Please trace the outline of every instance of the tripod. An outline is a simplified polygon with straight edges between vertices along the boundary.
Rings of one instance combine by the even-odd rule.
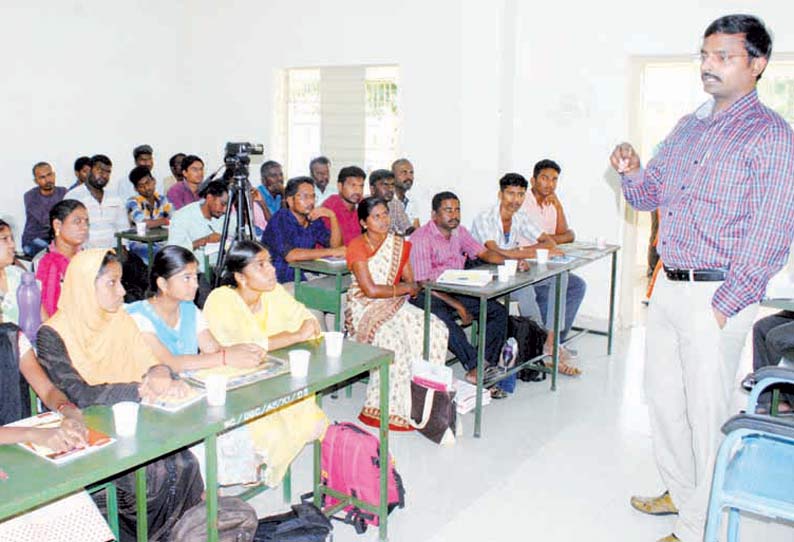
[[[225,265],[228,252],[226,248],[227,240],[231,234],[232,245],[237,241],[254,239],[252,204],[250,198],[251,185],[248,179],[248,170],[245,164],[227,164],[228,170],[234,172],[229,183],[229,198],[224,217],[220,240],[220,247],[217,262],[217,271],[214,276],[213,287],[217,288],[220,284],[222,272]],[[230,232],[230,219],[234,211],[236,222],[234,230]]]

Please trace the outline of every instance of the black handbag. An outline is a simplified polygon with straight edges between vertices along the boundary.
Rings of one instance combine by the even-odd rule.
[[[455,391],[441,391],[425,387],[411,380],[411,417],[413,425],[421,434],[438,444],[453,444],[458,433],[458,422],[455,398]]]
[[[252,542],[258,525],[256,513],[252,507],[240,498],[234,497],[219,497],[218,502],[218,542]],[[206,503],[203,501],[186,511],[176,524],[172,532],[172,542],[202,542],[207,540],[207,524]]]
[[[508,336],[515,338],[518,344],[518,349],[519,353],[516,361],[517,365],[523,363],[542,354],[544,345],[547,337],[547,332],[539,325],[534,321],[526,317],[514,316],[510,316],[508,324]],[[522,369],[518,372],[518,378],[523,381],[529,381],[536,382],[546,380],[546,372],[532,368],[532,365],[539,367],[544,367],[543,359],[540,359],[529,366]]]
[[[330,534],[333,528],[328,518],[315,506],[311,503],[292,505],[290,512],[267,517],[260,520],[254,538],[254,542],[324,542],[330,539]]]

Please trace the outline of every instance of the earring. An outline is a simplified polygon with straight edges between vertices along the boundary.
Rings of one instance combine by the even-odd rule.
[[[55,230],[55,236],[58,237],[60,233],[60,230]]]

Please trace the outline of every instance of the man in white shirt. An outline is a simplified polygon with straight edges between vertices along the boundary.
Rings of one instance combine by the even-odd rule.
[[[330,183],[330,170],[331,162],[326,156],[320,156],[311,160],[310,165],[310,176],[314,182],[315,200],[315,204],[318,208],[329,197],[338,193],[335,183]]]
[[[420,223],[430,215],[424,207],[431,198],[427,196],[427,189],[421,189],[418,193],[414,186],[414,168],[412,163],[406,158],[400,158],[392,163],[391,169],[395,177],[395,197],[403,204],[405,212],[412,221],[411,226],[415,229],[420,228]],[[413,189],[412,197],[408,198],[407,193]]]
[[[115,233],[131,228],[125,205],[118,195],[106,192],[112,170],[112,162],[106,155],[98,154],[91,157],[91,170],[85,183],[67,192],[64,199],[74,199],[80,201],[87,208],[89,219],[89,239],[86,243],[85,247],[112,249],[116,247]],[[125,301],[128,302],[143,299],[147,287],[148,277],[148,269],[139,257],[125,250],[119,256],[122,261],[123,272],[122,283],[126,290]]]

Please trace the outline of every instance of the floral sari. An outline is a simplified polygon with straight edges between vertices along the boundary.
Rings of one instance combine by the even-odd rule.
[[[347,295],[346,327],[354,340],[394,351],[394,361],[390,368],[389,424],[392,430],[410,430],[411,400],[411,363],[422,358],[424,333],[424,311],[407,303],[407,296],[375,299],[366,297],[360,287],[354,275],[352,283]],[[399,281],[406,244],[401,236],[389,234],[384,241],[367,260],[369,272],[375,284],[390,285]],[[444,323],[435,316],[431,316],[429,362],[439,364],[444,364],[447,349],[448,331]],[[379,402],[379,372],[371,371],[365,404],[359,417],[365,424],[378,426],[380,417]]]

